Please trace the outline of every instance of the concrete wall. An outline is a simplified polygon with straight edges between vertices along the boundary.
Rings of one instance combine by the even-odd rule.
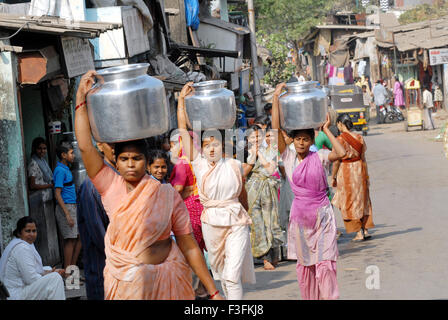
[[[17,220],[21,217],[28,215],[27,194],[26,186],[21,122],[18,104],[16,87],[17,63],[15,55],[9,52],[1,52],[0,55],[0,178],[0,213],[2,233],[2,239],[0,239],[0,247],[2,251],[11,239],[11,233],[15,228]]]

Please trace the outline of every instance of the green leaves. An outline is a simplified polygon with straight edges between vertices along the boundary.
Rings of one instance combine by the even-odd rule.
[[[296,68],[295,64],[288,60],[288,56],[289,50],[287,46],[287,42],[297,42],[307,34],[311,27],[319,24],[330,10],[334,0],[255,0],[254,3],[256,14],[257,42],[269,49],[272,53],[273,57],[271,65],[267,69],[264,80],[268,84],[275,85],[280,82],[289,80]]]
[[[313,26],[321,22],[330,9],[332,1],[326,0],[255,0],[255,8],[257,15],[257,29],[267,33],[282,33],[286,36],[288,40],[297,40],[304,36],[309,30]]]

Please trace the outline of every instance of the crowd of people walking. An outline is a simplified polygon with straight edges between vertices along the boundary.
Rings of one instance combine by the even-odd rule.
[[[29,171],[31,189],[46,191],[46,202],[55,194],[58,228],[64,239],[64,264],[61,270],[52,269],[44,271],[40,257],[33,245],[37,233],[35,221],[28,217],[20,219],[13,240],[0,260],[0,279],[16,299],[64,299],[63,279],[67,267],[76,263],[82,246],[84,273],[88,299],[219,299],[240,300],[244,298],[243,283],[256,283],[254,260],[260,258],[266,271],[275,270],[283,257],[282,248],[287,248],[287,260],[297,260],[297,278],[302,299],[337,299],[340,295],[337,281],[338,235],[334,207],[341,211],[347,233],[356,233],[353,241],[363,241],[370,237],[368,230],[374,227],[370,197],[365,142],[361,136],[351,132],[352,124],[349,115],[343,114],[337,118],[328,116],[322,127],[286,132],[280,128],[279,97],[287,84],[278,84],[266,115],[257,119],[247,132],[243,159],[227,151],[237,149],[238,143],[221,130],[192,133],[185,107],[185,99],[193,90],[191,83],[186,84],[178,98],[177,116],[178,129],[157,148],[149,148],[145,140],[114,143],[92,143],[90,125],[84,101],[94,81],[95,71],[90,71],[82,77],[76,97],[75,128],[77,142],[88,177],[76,193],[69,167],[74,158],[72,146],[63,144],[56,149],[59,160],[53,174],[45,160],[46,144],[43,139],[35,139]],[[216,288],[215,280],[221,281],[222,293]],[[44,286],[48,289],[44,292],[37,293]]]

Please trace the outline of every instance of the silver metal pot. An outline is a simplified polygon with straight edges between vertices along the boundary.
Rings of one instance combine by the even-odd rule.
[[[281,96],[279,100],[280,106],[280,117],[281,127],[286,130],[297,130],[315,128],[319,127],[325,123],[327,111],[327,97],[324,91],[317,88],[317,82],[313,81],[308,82],[296,83],[287,83],[287,93]]]
[[[141,63],[109,68],[98,71],[97,82],[87,96],[88,115],[93,135],[96,141],[112,143],[133,140],[141,139],[162,134],[169,130],[169,114],[163,82],[146,74],[149,64]]]
[[[194,121],[200,121],[202,130],[213,129],[228,129],[233,127],[236,119],[236,104],[234,94],[232,91],[225,88],[227,81],[221,80],[213,80],[192,84],[195,90],[193,94],[185,98],[185,103],[187,114],[192,126]]]

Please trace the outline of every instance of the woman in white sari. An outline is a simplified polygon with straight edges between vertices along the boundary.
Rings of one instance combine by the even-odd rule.
[[[9,243],[1,257],[0,262],[0,281],[2,281],[10,294],[9,300],[65,300],[64,282],[61,276],[65,273],[65,270],[46,267],[47,271],[44,270],[41,258],[34,245],[37,235],[36,223],[31,217],[27,216],[20,219],[17,223],[17,227],[14,233],[15,238]]]
[[[215,279],[221,281],[225,296],[230,300],[241,300],[243,296],[242,282],[255,283],[255,276],[250,243],[250,235],[249,226],[252,222],[246,210],[247,206],[247,196],[244,186],[242,165],[240,161],[223,156],[222,132],[218,131],[213,132],[205,132],[202,136],[202,154],[198,153],[192,146],[192,139],[187,130],[188,117],[185,110],[185,103],[184,99],[192,90],[191,83],[187,83],[180,94],[178,102],[178,124],[185,153],[192,161],[193,170],[196,177],[201,204],[205,207],[201,217],[203,235],[208,254],[210,265]]]

